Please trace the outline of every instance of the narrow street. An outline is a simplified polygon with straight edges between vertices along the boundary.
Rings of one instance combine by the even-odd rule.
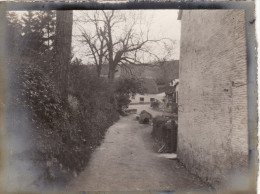
[[[209,189],[209,187],[194,176],[188,173],[186,169],[179,164],[177,160],[172,160],[159,157],[159,154],[153,152],[152,149],[153,142],[151,135],[152,126],[139,124],[135,119],[133,115],[127,117],[123,117],[115,124],[108,129],[104,140],[100,147],[98,147],[92,155],[92,157],[86,169],[67,186],[66,190],[72,191],[122,191],[167,190],[195,191]]]

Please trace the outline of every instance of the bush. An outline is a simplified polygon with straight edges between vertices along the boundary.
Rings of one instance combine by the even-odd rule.
[[[140,93],[141,94],[145,92],[145,89],[141,80],[134,78],[121,78],[117,80],[114,85],[115,89],[115,98],[117,102],[117,109],[120,114],[124,114],[124,110],[129,107],[128,106],[131,101],[130,99],[131,95],[132,97],[136,95],[136,93]]]
[[[149,124],[152,118],[152,115],[148,112],[144,110],[142,110],[140,114],[139,121],[139,123],[144,124]]]
[[[7,69],[12,73],[8,77],[10,86],[8,92],[8,99],[11,104],[8,104],[8,112],[12,119],[12,113],[19,111],[27,115],[17,120],[12,120],[17,123],[17,126],[28,121],[30,128],[23,127],[19,132],[24,132],[21,130],[27,130],[34,142],[35,148],[30,154],[30,158],[35,155],[34,159],[45,169],[45,178],[52,181],[73,173],[81,171],[86,165],[91,153],[95,147],[99,145],[108,127],[112,125],[119,117],[117,110],[117,104],[114,93],[109,84],[105,79],[98,78],[83,65],[80,66],[81,61],[77,60],[70,66],[69,79],[70,81],[69,94],[76,103],[76,107],[69,104],[72,102],[61,96],[58,85],[59,80],[60,68],[59,63],[55,63],[55,38],[55,34],[49,37],[51,44],[47,46],[43,23],[39,24],[36,19],[31,23],[22,21],[32,19],[32,15],[29,14],[20,20],[12,16],[7,20],[8,26],[6,27],[8,36],[6,42],[6,58],[9,62]],[[42,15],[35,15],[35,18],[43,20]],[[49,15],[54,23],[54,16]],[[55,31],[55,25],[53,24],[53,34]]]
[[[93,75],[88,71],[82,71],[77,67],[73,67],[70,76],[71,80],[70,87],[70,95],[77,99],[78,105],[76,109],[61,98],[60,94],[55,82],[38,65],[30,63],[25,63],[21,65],[17,65],[13,75],[19,78],[11,85],[15,86],[15,95],[12,96],[13,107],[18,107],[30,112],[30,117],[33,127],[30,132],[33,136],[36,148],[34,155],[38,155],[38,158],[46,170],[45,178],[50,181],[59,180],[65,176],[65,174],[70,176],[72,173],[79,172],[84,169],[95,147],[99,145],[105,134],[107,128],[113,124],[119,117],[116,109],[117,105],[111,89],[106,81]]]
[[[153,126],[152,135],[155,140],[156,140],[159,146],[160,147],[164,149],[160,150],[162,152],[166,152],[170,153],[178,151],[177,150],[177,133],[178,127],[175,121],[172,120],[164,117],[162,116],[158,116],[153,119]]]
[[[155,109],[159,109],[160,102],[156,100],[156,101],[151,102],[151,107]]]

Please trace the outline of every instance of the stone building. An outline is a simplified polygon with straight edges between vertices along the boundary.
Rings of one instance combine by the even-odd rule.
[[[192,173],[196,174],[216,188],[221,187],[230,180],[230,176],[247,171],[248,165],[248,122],[247,99],[247,63],[246,46],[245,23],[245,14],[243,10],[185,10],[179,12],[179,19],[181,19],[181,41],[179,78],[180,80],[179,90],[178,129],[178,157]]]

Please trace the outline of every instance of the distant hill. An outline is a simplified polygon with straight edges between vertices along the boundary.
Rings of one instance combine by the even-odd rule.
[[[167,61],[163,63],[159,64],[153,63],[154,64],[134,65],[129,65],[131,68],[133,75],[139,78],[145,79],[144,86],[148,89],[148,93],[154,94],[157,93],[164,92],[170,81],[174,80],[179,78],[179,60],[173,60],[171,61]],[[117,77],[132,76],[128,74],[127,74],[120,69],[119,70],[116,74]]]
[[[168,80],[176,79],[179,78],[179,60],[170,60],[172,61],[167,61],[160,64],[156,63],[147,64],[139,65],[133,65],[129,64],[128,66],[130,67],[132,72],[134,76],[142,78],[153,79],[160,79],[164,78]],[[129,76],[129,74],[126,74],[119,66],[118,71],[116,74],[116,77],[127,76]],[[108,65],[103,65],[101,73],[104,76],[108,75]]]
[[[144,87],[147,89],[147,93],[151,94],[155,94],[159,93],[158,87],[155,80],[154,79],[142,78]]]
[[[144,85],[147,89],[149,94],[154,94],[164,92],[170,81],[174,80],[179,78],[179,60],[170,60],[172,61],[167,61],[160,64],[156,63],[147,64],[139,65],[128,65],[131,69],[132,73],[130,76],[130,74],[123,71],[122,69],[118,68],[118,72],[115,75],[116,78],[123,77],[129,77],[133,76],[142,79],[144,83]],[[101,75],[103,77],[107,77],[108,73],[109,70],[108,65],[104,64],[102,68]],[[94,70],[96,66],[92,65],[88,65],[88,68]]]

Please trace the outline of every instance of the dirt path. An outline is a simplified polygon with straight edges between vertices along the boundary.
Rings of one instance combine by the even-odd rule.
[[[198,179],[189,173],[177,161],[158,157],[158,155],[152,151],[152,146],[153,142],[150,135],[152,128],[150,125],[141,125],[131,116],[122,118],[115,124],[109,128],[105,137],[104,141],[101,145],[92,155],[92,157],[86,169],[68,185],[67,189],[77,191],[130,191],[153,190],[185,190],[191,191],[195,190],[208,189],[208,187]]]

